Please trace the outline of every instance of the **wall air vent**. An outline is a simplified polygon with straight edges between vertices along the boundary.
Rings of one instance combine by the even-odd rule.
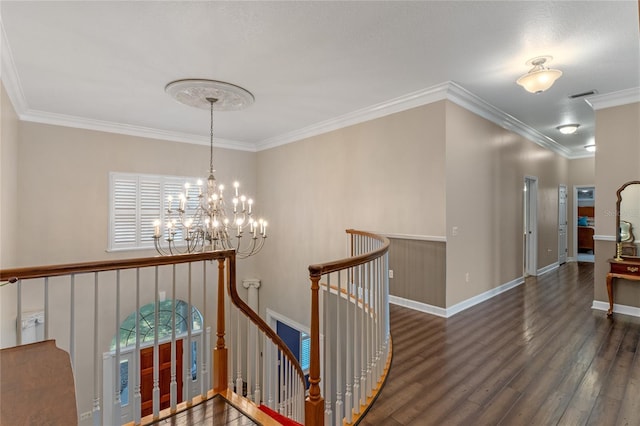
[[[597,90],[594,89],[589,91],[575,94],[567,96],[571,99],[582,98],[582,97],[594,95],[598,93]]]

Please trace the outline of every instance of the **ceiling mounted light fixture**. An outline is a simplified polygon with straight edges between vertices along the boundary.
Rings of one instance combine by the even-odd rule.
[[[587,151],[591,152],[595,152],[596,150],[596,145],[594,144],[589,144],[584,147]]]
[[[254,97],[250,92],[238,86],[220,81],[199,79],[188,79],[171,82],[164,88],[167,93],[181,103],[210,111],[210,152],[208,178],[184,183],[184,192],[177,194],[175,200],[170,194],[164,209],[166,222],[163,227],[160,220],[154,221],[154,235],[155,247],[159,254],[164,255],[235,249],[238,258],[245,258],[257,253],[263,247],[267,234],[267,222],[262,219],[256,220],[252,199],[240,193],[238,181],[233,184],[231,199],[232,205],[228,205],[224,190],[224,185],[218,184],[214,176],[213,151],[213,112],[241,110],[254,103]]]
[[[517,80],[517,84],[521,85],[526,90],[531,93],[540,93],[549,89],[560,76],[562,76],[562,71],[554,69],[550,69],[544,65],[547,61],[551,61],[552,57],[550,56],[540,56],[532,59],[526,62],[527,65],[532,66],[528,73],[522,76]]]
[[[581,126],[578,124],[568,124],[564,125],[558,126],[555,128],[561,133],[566,135],[570,134],[574,134],[578,129]]]

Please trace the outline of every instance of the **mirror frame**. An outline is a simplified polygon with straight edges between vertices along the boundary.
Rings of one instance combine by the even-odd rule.
[[[616,250],[618,249],[618,245],[621,243],[620,228],[620,207],[622,200],[622,193],[625,188],[631,185],[636,185],[634,184],[640,185],[640,181],[636,180],[637,181],[629,181],[624,184],[617,190],[616,194],[617,198],[616,205]],[[639,256],[632,256],[621,254],[621,258],[636,258]]]

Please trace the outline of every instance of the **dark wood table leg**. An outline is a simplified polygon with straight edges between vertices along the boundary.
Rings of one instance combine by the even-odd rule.
[[[606,283],[608,295],[609,303],[609,309],[607,312],[607,316],[612,316],[613,312],[613,290],[612,286],[613,282],[613,275],[609,273],[606,278]]]

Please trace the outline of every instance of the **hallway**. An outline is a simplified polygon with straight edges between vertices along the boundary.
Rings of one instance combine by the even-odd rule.
[[[604,312],[592,310],[593,292],[593,264],[573,262],[540,277],[527,279],[526,283],[448,319],[438,317],[391,305],[391,332],[393,337],[394,357],[388,380],[375,404],[360,425],[524,425],[640,424],[640,358],[635,356],[640,349],[640,319],[619,314],[608,320]]]

